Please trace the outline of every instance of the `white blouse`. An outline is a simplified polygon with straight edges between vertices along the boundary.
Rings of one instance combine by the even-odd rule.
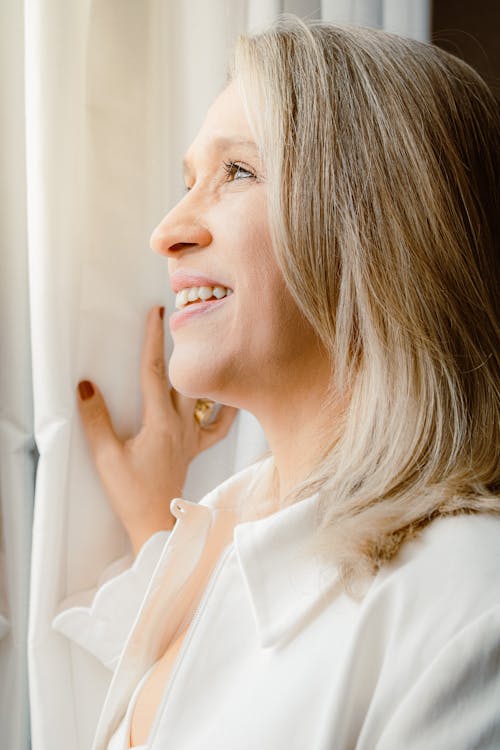
[[[92,750],[111,750],[110,741],[122,721],[126,727],[141,680],[187,620],[190,624],[164,691],[146,746],[147,750],[216,748],[220,750],[360,750],[499,749],[500,741],[500,518],[488,515],[462,515],[435,520],[372,580],[364,596],[356,601],[345,594],[334,571],[301,554],[301,545],[314,530],[317,494],[258,520],[229,524],[215,546],[213,532],[221,518],[237,510],[255,484],[273,468],[271,456],[228,479],[196,504],[177,499],[171,503],[178,519],[173,531],[157,534],[146,543],[132,567],[105,582],[88,607],[68,607],[57,616],[53,626],[115,669],[95,734]],[[203,562],[209,559],[211,574],[194,614],[188,604]],[[120,618],[122,603],[138,600],[142,584],[142,601],[126,626]]]
[[[113,735],[108,745],[108,750],[146,750],[146,745],[130,745],[130,741],[131,721],[134,708],[140,691],[155,666],[154,664],[145,674],[138,684],[132,695],[125,715],[117,730]]]

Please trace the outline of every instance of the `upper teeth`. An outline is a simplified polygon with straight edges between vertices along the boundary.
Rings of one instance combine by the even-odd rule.
[[[231,294],[233,290],[219,286],[212,287],[208,286],[203,286],[199,287],[188,287],[183,289],[176,294],[175,305],[178,310],[189,302],[193,302],[199,299],[203,300],[208,300],[213,296],[220,299]]]

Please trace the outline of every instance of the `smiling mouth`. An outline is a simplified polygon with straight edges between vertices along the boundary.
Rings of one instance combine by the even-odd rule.
[[[198,299],[193,301],[189,301],[180,309],[185,309],[190,306],[192,306],[198,304],[202,302],[206,302],[217,301],[217,297],[213,296],[205,300]]]
[[[186,324],[192,319],[202,318],[206,314],[210,315],[214,311],[225,304],[231,295],[225,295],[219,299],[213,296],[205,300],[199,299],[188,302],[174,312],[169,318],[169,324],[171,331],[175,330],[178,326]]]
[[[201,302],[218,301],[234,293],[229,287],[215,286],[199,286],[185,287],[176,294],[175,305],[178,310],[185,309],[187,306],[197,304]]]

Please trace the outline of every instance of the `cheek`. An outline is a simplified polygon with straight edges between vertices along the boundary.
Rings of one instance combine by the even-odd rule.
[[[262,223],[258,226],[252,225],[243,227],[237,241],[231,243],[234,253],[231,263],[237,288],[237,317],[234,323],[243,336],[261,346],[275,339],[274,344],[279,348],[280,340],[284,333],[288,338],[291,334],[289,327],[300,323],[302,317],[293,298],[287,288],[275,258],[268,227]]]
[[[251,298],[250,303],[243,303],[244,307],[241,311],[241,315],[244,320],[240,330],[244,333],[242,339],[257,352],[267,362],[273,361],[281,365],[289,364],[302,349],[304,344],[304,337],[307,333],[304,319],[283,281],[281,277],[269,275],[266,279],[262,278],[258,289]]]

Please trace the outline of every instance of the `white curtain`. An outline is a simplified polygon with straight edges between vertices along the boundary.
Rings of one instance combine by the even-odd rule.
[[[430,15],[431,5],[430,0],[322,0],[321,5],[322,19],[331,22],[371,26],[379,28],[423,41],[429,41],[430,35]]]
[[[228,52],[238,32],[260,26],[285,10],[307,18],[376,25],[423,39],[428,38],[428,0],[322,0],[140,0],[7,0],[2,0],[1,36],[2,168],[1,278],[0,479],[0,730],[2,748],[30,748],[27,693],[26,650],[27,639],[32,746],[36,750],[88,749],[111,674],[92,657],[51,628],[58,604],[74,592],[94,587],[104,567],[128,551],[126,536],[109,507],[90,458],[77,413],[75,395],[76,382],[86,377],[97,382],[105,394],[117,431],[124,436],[138,429],[141,412],[139,361],[147,309],[165,303],[167,316],[174,308],[165,262],[149,249],[150,232],[182,192],[180,162],[209,105],[223,85]],[[194,500],[257,457],[267,446],[262,430],[250,413],[241,412],[226,438],[192,462],[184,495]],[[34,440],[40,455],[33,489],[36,455]],[[33,529],[30,581],[29,576],[31,529]],[[28,583],[30,592],[29,630],[27,612]],[[171,338],[166,334],[167,357],[171,350]]]
[[[27,249],[25,147],[23,9],[21,4],[12,0],[2,5],[0,29],[0,105],[2,113],[0,121],[0,437],[0,747],[24,750],[29,746],[29,713],[26,662],[26,634],[28,613],[29,571],[36,450],[33,435],[33,419],[29,333],[28,263]]]

